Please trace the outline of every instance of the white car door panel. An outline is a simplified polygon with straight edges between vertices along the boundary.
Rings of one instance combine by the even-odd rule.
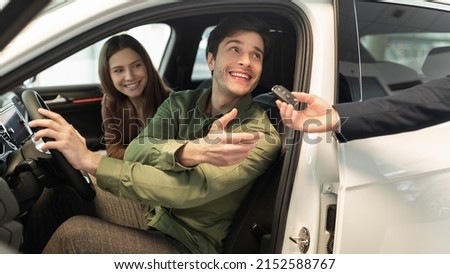
[[[450,253],[450,239],[446,228],[450,228],[450,160],[446,155],[450,153],[450,145],[447,140],[450,135],[450,122],[414,132],[349,142],[338,146],[339,156],[340,186],[337,211],[338,220],[336,229],[335,252],[346,253]]]

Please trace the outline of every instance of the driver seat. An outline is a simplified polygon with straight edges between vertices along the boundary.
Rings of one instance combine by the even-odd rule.
[[[21,224],[15,220],[19,213],[19,206],[17,201],[8,185],[4,179],[0,177],[0,253],[18,253],[14,251],[19,249],[22,239],[22,232],[23,228]]]
[[[275,207],[279,185],[282,175],[286,150],[285,129],[283,124],[279,115],[279,111],[275,104],[275,97],[270,93],[266,93],[255,96],[254,101],[260,105],[266,112],[272,123],[280,134],[282,145],[279,156],[262,175],[257,178],[244,198],[235,216],[227,236],[224,241],[224,253],[233,254],[261,254],[274,253],[274,242],[271,240],[272,226],[275,215]]]
[[[280,153],[279,157],[274,161],[264,174],[259,177],[253,184],[243,201],[238,211],[235,216],[229,232],[224,242],[224,253],[233,254],[263,254],[274,253],[273,241],[271,241],[271,234],[274,215],[275,204],[285,156],[285,149],[283,148]]]

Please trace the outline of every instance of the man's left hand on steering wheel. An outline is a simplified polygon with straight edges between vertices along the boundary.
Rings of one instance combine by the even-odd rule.
[[[43,139],[45,143],[42,147],[43,150],[49,150],[52,155],[55,159],[63,173],[67,176],[70,185],[76,189],[80,196],[87,200],[92,200],[95,196],[95,190],[91,182],[88,177],[83,175],[80,170],[84,170],[82,164],[85,159],[82,152],[90,152],[86,147],[85,140],[72,125],[71,125],[60,115],[50,111],[47,105],[36,91],[30,90],[26,90],[22,95],[22,100],[32,121],[28,124],[36,130],[35,139]]]

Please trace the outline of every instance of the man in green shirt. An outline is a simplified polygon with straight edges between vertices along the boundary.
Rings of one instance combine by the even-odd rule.
[[[62,152],[72,166],[96,176],[97,186],[122,198],[116,200],[133,200],[145,206],[147,212],[126,209],[124,213],[113,213],[105,218],[104,207],[117,207],[100,189],[94,202],[96,210],[87,209],[86,212],[65,214],[63,218],[55,218],[62,222],[45,247],[44,252],[55,253],[75,252],[80,253],[136,253],[169,252],[222,253],[222,245],[237,209],[254,181],[259,177],[278,156],[281,145],[280,137],[263,110],[252,101],[251,93],[258,83],[262,71],[263,59],[269,50],[268,27],[254,18],[230,17],[221,22],[211,33],[208,41],[207,56],[208,65],[212,73],[212,88],[177,92],[173,93],[160,107],[148,125],[128,147],[123,160],[104,157],[88,150],[79,134],[59,115],[47,110],[40,110],[41,114],[49,118],[30,122],[30,126],[48,128],[37,132],[35,138],[49,137],[56,140],[44,144],[43,149],[56,149]],[[37,236],[36,227],[44,227],[45,209],[62,211],[63,206],[47,198],[32,210],[30,221],[34,227],[25,241]],[[144,227],[123,220],[121,216],[130,214],[144,220]],[[89,215],[94,217],[82,216],[77,214]],[[72,215],[78,215],[67,220]]]

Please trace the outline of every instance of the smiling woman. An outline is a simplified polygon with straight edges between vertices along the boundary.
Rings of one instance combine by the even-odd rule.
[[[163,81],[160,77],[143,45],[132,36],[125,34],[114,36],[107,40],[100,51],[99,60],[99,75],[104,94],[102,102],[102,123],[105,133],[105,142],[107,155],[115,158],[122,159],[128,145],[139,133],[147,124],[150,118],[152,118],[160,104],[167,98],[171,90]]]

